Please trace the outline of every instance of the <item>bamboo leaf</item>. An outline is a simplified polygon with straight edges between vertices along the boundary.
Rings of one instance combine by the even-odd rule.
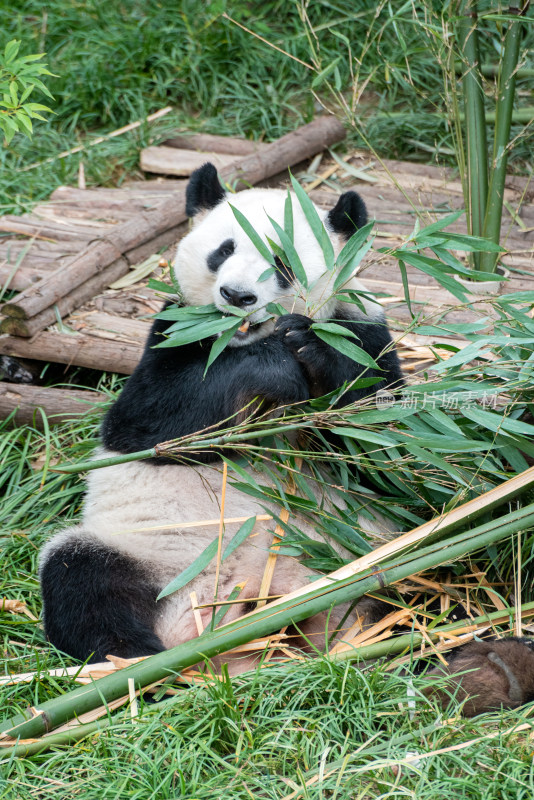
[[[353,274],[367,253],[371,248],[374,242],[374,238],[362,245],[354,255],[340,270],[334,282],[334,290],[339,289]]]
[[[325,323],[313,323],[311,327],[317,336],[323,341],[346,356],[358,363],[371,368],[379,370],[382,370],[375,361],[367,352],[357,345],[347,339],[347,331],[342,335],[331,333],[327,328],[325,331]]]
[[[155,346],[157,348],[166,348],[180,346],[201,340],[209,338],[229,329],[233,329],[234,333],[242,322],[239,318],[236,322],[236,317],[222,317],[221,315],[220,319],[188,327],[184,330],[178,331],[170,335],[167,339]]]
[[[285,202],[284,209],[284,229],[292,243],[294,240],[294,228],[293,211],[291,194],[288,189]]]
[[[236,533],[229,542],[222,555],[222,562],[233,553],[237,547],[241,545],[251,534],[256,523],[256,517],[254,516],[244,522]]]
[[[230,204],[229,205],[237,221],[248,237],[265,260],[274,265],[273,256],[271,252],[259,234],[255,230],[251,224],[243,214],[236,208]]]
[[[158,601],[181,589],[199,575],[208,565],[217,554],[218,546],[218,537],[216,537],[192,563],[192,564],[183,571],[162,589],[157,598]]]
[[[281,226],[272,218],[268,217],[273,227],[279,238],[285,254],[285,259],[288,263],[296,278],[304,287],[308,288],[308,279],[305,269],[291,239]]]
[[[188,567],[174,579],[161,591],[157,598],[158,601],[171,594],[179,590],[189,583],[203,571],[213,559],[216,555],[218,550],[218,537],[216,537],[192,563],[189,567]],[[252,517],[244,522],[236,533],[229,542],[220,560],[223,561],[243,542],[248,538],[256,522],[256,517]]]
[[[213,342],[203,375],[204,378],[208,369],[222,352],[231,340],[232,339],[241,323],[238,319],[234,326],[225,331]]]
[[[295,178],[291,174],[291,180],[293,188],[303,212],[315,238],[322,250],[326,266],[329,270],[334,266],[335,257],[332,242],[320,217],[314,204]]]

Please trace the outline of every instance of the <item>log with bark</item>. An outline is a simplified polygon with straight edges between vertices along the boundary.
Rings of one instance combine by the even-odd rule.
[[[43,427],[43,418],[39,408],[45,414],[49,422],[56,424],[66,420],[79,417],[94,409],[96,404],[105,402],[108,398],[103,393],[86,390],[40,387],[34,385],[0,382],[0,418],[4,419],[14,412],[13,420],[18,424],[34,424],[38,427]]]
[[[220,154],[227,154],[237,156],[241,156],[246,155],[260,151],[267,146],[265,143],[255,141],[217,135],[198,133],[193,134],[185,134],[175,138],[171,138],[163,142],[164,146],[190,150],[201,151],[205,153],[211,151]]]
[[[131,374],[142,356],[143,346],[126,343],[116,340],[102,339],[78,333],[66,334],[53,331],[42,331],[31,339],[0,334],[0,353],[13,356],[69,365],[73,364],[102,371],[116,372],[122,374]]]
[[[2,308],[6,316],[22,320],[28,320],[52,307],[83,284],[102,272],[111,264],[123,258],[122,271],[114,280],[127,272],[131,262],[123,255],[150,242],[186,220],[185,207],[185,190],[178,190],[150,208],[136,214],[124,223],[116,225],[105,235],[90,243],[66,265],[48,275],[37,284],[29,287]],[[239,188],[255,184],[341,140],[345,134],[343,126],[335,117],[322,117],[266,146],[261,151],[246,156],[221,170],[222,180],[237,182]],[[64,309],[82,301],[79,294],[72,302],[63,304]]]
[[[146,172],[164,175],[172,175],[180,177],[187,176],[207,162],[211,162],[220,170],[234,162],[239,156],[212,152],[200,152],[174,147],[160,146],[149,146],[142,150],[140,156],[140,165],[142,170]]]

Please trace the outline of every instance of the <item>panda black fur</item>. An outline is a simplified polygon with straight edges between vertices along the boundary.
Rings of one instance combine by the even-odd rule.
[[[213,165],[207,165],[192,175],[187,194],[187,212],[199,221],[178,248],[175,270],[187,304],[198,305],[213,302],[223,310],[228,303],[252,311],[249,333],[236,336],[203,377],[209,349],[205,342],[181,346],[178,356],[174,348],[154,350],[170,323],[158,320],[154,325],[141,362],[105,421],[101,435],[106,448],[124,453],[151,447],[156,443],[221,424],[257,396],[276,406],[307,400],[334,391],[363,372],[364,368],[321,341],[310,329],[311,320],[302,313],[290,313],[280,318],[275,326],[272,320],[254,327],[268,301],[278,301],[291,312],[304,312],[303,300],[296,299],[285,269],[258,283],[268,266],[234,218],[228,202],[244,212],[256,228],[275,236],[266,214],[282,221],[286,192],[275,190],[248,190],[226,200]],[[356,334],[363,349],[376,359],[383,371],[365,370],[365,376],[378,379],[371,392],[402,381],[397,355],[391,347],[391,338],[378,303],[367,302],[368,318],[363,317],[356,306],[327,300],[333,279],[323,280],[325,269],[322,254],[303,217],[298,203],[294,203],[295,244],[311,281],[319,281],[310,294],[320,308],[317,318],[333,318]],[[366,223],[367,215],[361,198],[354,192],[346,192],[325,218],[338,251],[354,231]],[[369,390],[355,389],[343,396],[346,404],[369,394]],[[355,279],[349,288],[364,288]]]
[[[355,306],[330,300],[333,276],[325,270],[323,254],[305,221],[298,203],[293,203],[295,245],[312,286],[306,306],[302,298],[294,297],[294,278],[283,265],[265,280],[258,280],[268,267],[233,216],[229,203],[241,210],[257,231],[275,238],[267,214],[282,224],[286,192],[251,189],[228,198],[220,185],[214,166],[207,164],[192,175],[187,192],[187,211],[196,224],[178,247],[175,270],[187,304],[237,305],[251,312],[248,332],[237,334],[203,377],[211,342],[199,342],[178,348],[156,349],[170,323],[155,320],[140,363],[104,420],[97,457],[146,449],[160,442],[209,428],[214,431],[258,396],[274,407],[299,402],[328,393],[357,378],[364,369],[318,339],[310,328],[309,309],[316,319],[333,319],[356,333],[360,344],[378,363],[382,371],[365,370],[377,383],[367,390],[349,388],[342,400],[346,404],[387,386],[401,386],[402,373],[379,305],[364,299],[365,315]],[[197,631],[188,594],[195,589],[200,605],[213,599],[213,569],[211,565],[183,590],[155,603],[160,590],[199,556],[214,537],[214,527],[189,527],[188,521],[218,519],[221,475],[216,453],[200,454],[197,467],[160,461],[127,463],[90,472],[82,523],[55,535],[42,552],[40,570],[46,635],[55,646],[79,659],[103,660],[108,654],[129,657],[152,654],[194,637]],[[257,523],[254,534],[223,563],[217,596],[226,598],[238,582],[248,577],[241,605],[232,605],[225,622],[244,614],[247,598],[257,597],[272,536],[269,523]],[[365,205],[355,192],[346,192],[328,214],[321,212],[337,254],[354,231],[366,223]],[[293,558],[278,557],[270,594],[282,594],[307,584],[313,573]],[[256,501],[228,485],[224,517],[247,518],[264,512]],[[288,313],[274,321],[262,322],[262,308],[272,300],[284,306]],[[323,633],[327,617],[323,614],[298,625],[304,634]],[[358,520],[371,534],[384,530],[384,521]],[[335,609],[327,624],[335,627],[345,610]],[[301,529],[313,538],[320,538],[311,526],[299,522]],[[373,613],[364,601],[358,604],[358,614]],[[240,525],[228,524],[227,533],[231,536]],[[363,288],[354,278],[348,288]],[[207,620],[210,610],[200,612]]]

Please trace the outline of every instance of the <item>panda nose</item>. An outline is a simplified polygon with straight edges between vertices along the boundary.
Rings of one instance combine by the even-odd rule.
[[[251,292],[238,290],[227,286],[222,286],[220,289],[220,293],[224,300],[231,305],[238,307],[249,306],[255,304],[257,301],[257,296]]]

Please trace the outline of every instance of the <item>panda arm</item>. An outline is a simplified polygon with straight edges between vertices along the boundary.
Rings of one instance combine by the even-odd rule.
[[[306,373],[312,396],[320,396],[336,390],[345,383],[353,381],[360,377],[376,378],[377,382],[370,387],[357,388],[347,391],[343,396],[343,404],[352,403],[388,386],[397,388],[403,385],[403,379],[395,348],[391,348],[392,340],[385,321],[378,319],[357,320],[349,318],[339,309],[334,315],[335,322],[353,332],[357,338],[352,340],[375,360],[381,369],[368,368],[354,361],[320,339],[311,328],[312,320],[306,316],[295,314],[283,315],[278,321],[275,332],[302,365]]]
[[[304,401],[310,396],[305,370],[279,338],[271,336],[252,344],[240,347],[227,347],[203,376],[213,339],[175,348],[152,349],[161,341],[161,335],[169,323],[157,320],[154,324],[142,360],[105,418],[101,433],[104,445],[111,450],[127,453],[149,448],[160,442],[187,435],[211,427],[216,430],[232,423],[224,421],[234,416],[256,397],[277,406]],[[201,460],[211,460],[207,454]]]

